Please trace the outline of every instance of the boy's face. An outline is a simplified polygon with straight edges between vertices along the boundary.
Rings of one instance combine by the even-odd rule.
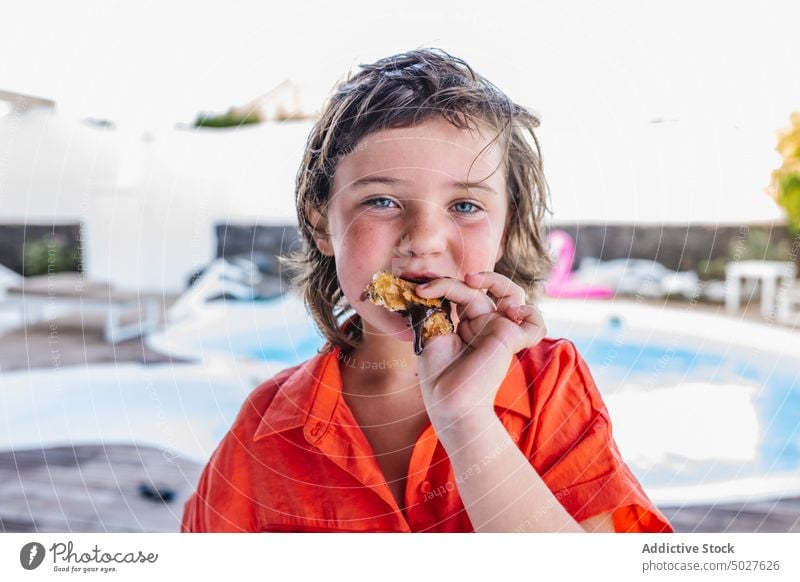
[[[495,134],[488,126],[481,124],[479,132],[459,129],[438,117],[413,127],[382,130],[366,136],[356,148],[340,161],[334,177],[327,216],[320,219],[330,238],[317,240],[321,252],[335,257],[339,281],[347,299],[361,317],[365,331],[394,337],[399,340],[412,341],[413,335],[406,318],[362,299],[362,293],[376,272],[384,270],[407,279],[428,279],[445,276],[463,280],[468,272],[492,271],[502,255],[503,236],[509,207],[501,146],[496,143],[482,153]]]

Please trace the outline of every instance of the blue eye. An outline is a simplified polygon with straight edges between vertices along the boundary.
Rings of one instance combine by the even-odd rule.
[[[477,212],[482,209],[472,202],[466,201],[462,201],[454,204],[453,206],[459,213],[468,214],[472,214]]]
[[[391,198],[385,197],[375,197],[362,202],[362,205],[372,208],[381,209],[392,209],[397,207],[397,202]],[[473,202],[467,201],[461,201],[452,205],[452,208],[458,213],[468,215],[480,212],[482,208]]]
[[[363,204],[367,206],[382,209],[387,209],[391,208],[390,204],[394,204],[394,201],[388,198],[384,197],[376,197],[378,198],[373,198],[366,201]]]

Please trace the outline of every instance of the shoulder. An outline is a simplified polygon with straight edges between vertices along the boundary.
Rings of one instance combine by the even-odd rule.
[[[545,338],[537,344],[520,352],[516,356],[522,368],[529,383],[533,383],[539,391],[551,392],[562,388],[566,385],[570,386],[577,384],[595,386],[586,363],[576,347],[571,341],[561,338]]]
[[[311,360],[285,369],[258,385],[248,396],[242,405],[236,418],[231,428],[231,433],[244,433],[252,435],[255,431],[263,416],[269,408],[282,386],[299,370],[308,364]]]
[[[256,531],[258,509],[253,501],[258,496],[259,476],[252,449],[253,436],[279,390],[303,364],[283,370],[254,389],[245,400],[232,426],[218,445],[202,472],[194,493],[185,503],[181,530],[188,532]]]
[[[569,340],[562,338],[557,338],[545,337],[537,344],[517,353],[517,358],[523,363],[533,364],[540,368],[564,363],[564,360],[575,359],[578,355],[578,351],[574,344]]]
[[[608,413],[594,379],[585,361],[574,344],[566,339],[545,338],[538,344],[518,353],[517,357],[524,373],[532,404],[532,414],[535,419],[552,418],[560,422],[591,422],[599,416],[607,420]]]
[[[624,461],[613,438],[610,416],[586,362],[570,340],[545,338],[537,345],[518,353],[517,357],[523,370],[532,404],[530,430],[521,448],[558,500],[576,520],[594,528],[600,523],[607,530],[626,531],[672,531],[669,523],[648,498]]]

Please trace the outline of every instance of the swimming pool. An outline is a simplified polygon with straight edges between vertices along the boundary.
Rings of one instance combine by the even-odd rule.
[[[599,302],[548,300],[541,302],[550,337],[565,337],[574,342],[586,360],[609,408],[617,442],[624,457],[656,503],[680,503],[799,494],[800,490],[800,334],[788,330],[694,311],[691,306],[681,309],[644,306],[632,301]],[[276,366],[295,364],[312,356],[323,343],[300,300],[290,295],[274,301],[249,303],[220,302],[208,304],[208,312],[183,326],[177,326],[149,337],[150,348],[184,357],[226,356],[262,360]]]
[[[797,494],[800,490],[800,335],[790,330],[694,311],[690,305],[682,309],[643,306],[630,301],[597,304],[554,302],[544,309],[552,334],[570,338],[584,356],[609,408],[621,453],[652,497],[660,503],[705,502],[715,500],[736,500]]]

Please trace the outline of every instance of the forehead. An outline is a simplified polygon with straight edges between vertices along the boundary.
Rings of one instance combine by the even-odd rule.
[[[503,152],[501,140],[494,140],[497,132],[481,121],[474,129],[459,129],[443,119],[431,119],[415,126],[380,130],[367,135],[353,150],[340,161],[334,177],[336,188],[346,188],[348,184],[363,177],[381,175],[403,175],[406,179],[475,182],[485,181],[500,191],[504,190]]]

